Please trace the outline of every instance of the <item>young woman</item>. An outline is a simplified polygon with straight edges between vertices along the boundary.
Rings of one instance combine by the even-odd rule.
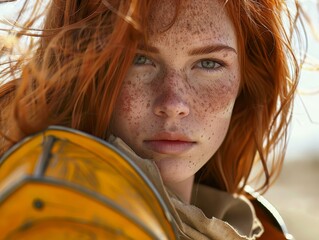
[[[32,15],[25,24],[13,33],[22,40],[22,36],[31,36],[38,41],[29,44],[31,54],[26,54],[2,66],[1,79],[10,79],[0,87],[1,105],[1,154],[24,137],[44,129],[50,125],[62,125],[83,131],[112,142],[124,151],[129,147],[141,158],[154,162],[154,171],[158,171],[167,191],[182,223],[179,228],[181,239],[243,239],[266,238],[267,234],[275,234],[269,221],[261,224],[256,216],[254,207],[245,197],[245,188],[256,164],[262,167],[264,181],[258,189],[264,192],[278,174],[283,160],[292,102],[298,78],[298,64],[292,52],[290,30],[294,30],[294,19],[283,0],[237,1],[203,0],[193,1],[159,1],[71,0],[67,1],[51,1],[46,10],[43,28],[37,31],[31,28],[35,19]],[[287,17],[290,29],[284,27],[283,16]],[[2,54],[8,54],[9,48],[3,49]],[[41,0],[34,5],[39,8]],[[33,15],[38,14],[35,7]]]

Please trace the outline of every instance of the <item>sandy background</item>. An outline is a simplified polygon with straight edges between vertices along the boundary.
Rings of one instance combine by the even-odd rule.
[[[299,93],[295,101],[295,108],[293,114],[291,133],[286,159],[281,176],[276,183],[265,196],[272,203],[276,206],[286,222],[288,228],[297,240],[315,240],[319,239],[319,71],[310,71],[307,67],[314,66],[319,67],[319,35],[316,37],[310,33],[308,26],[308,63],[306,68],[303,70],[299,86]],[[304,8],[313,20],[315,30],[319,33],[319,0],[303,0],[302,3]]]

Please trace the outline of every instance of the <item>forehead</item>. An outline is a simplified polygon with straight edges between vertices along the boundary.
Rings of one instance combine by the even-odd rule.
[[[149,24],[149,32],[152,39],[156,41],[157,40],[165,41],[167,43],[173,40],[180,42],[194,40],[206,41],[210,42],[212,39],[217,42],[223,42],[235,46],[236,35],[233,24],[227,13],[224,1],[218,0],[181,0],[177,17],[174,21],[174,16],[176,7],[175,0],[164,0],[162,1],[158,1],[153,7],[151,17]],[[164,30],[172,23],[173,21],[173,25],[168,30]]]

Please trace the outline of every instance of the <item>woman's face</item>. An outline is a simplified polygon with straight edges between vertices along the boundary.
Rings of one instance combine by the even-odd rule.
[[[218,0],[181,1],[181,10],[175,23],[169,30],[162,32],[163,28],[172,18],[174,11],[170,0],[160,1],[154,10],[149,29],[150,36],[147,45],[141,43],[133,64],[127,75],[117,102],[111,126],[112,133],[121,138],[141,157],[154,160],[158,167],[165,183],[183,182],[193,177],[196,172],[208,161],[220,146],[226,134],[229,124],[240,81],[239,58],[237,54],[237,41],[234,27],[223,6]]]

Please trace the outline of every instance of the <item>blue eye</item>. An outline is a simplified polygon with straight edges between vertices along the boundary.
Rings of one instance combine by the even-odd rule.
[[[136,65],[154,65],[152,61],[150,59],[143,55],[137,54],[139,55],[136,55],[133,61],[133,64]]]
[[[195,67],[200,68],[207,70],[215,70],[222,66],[223,65],[217,62],[218,61],[207,59],[206,59],[199,61],[195,66]]]

